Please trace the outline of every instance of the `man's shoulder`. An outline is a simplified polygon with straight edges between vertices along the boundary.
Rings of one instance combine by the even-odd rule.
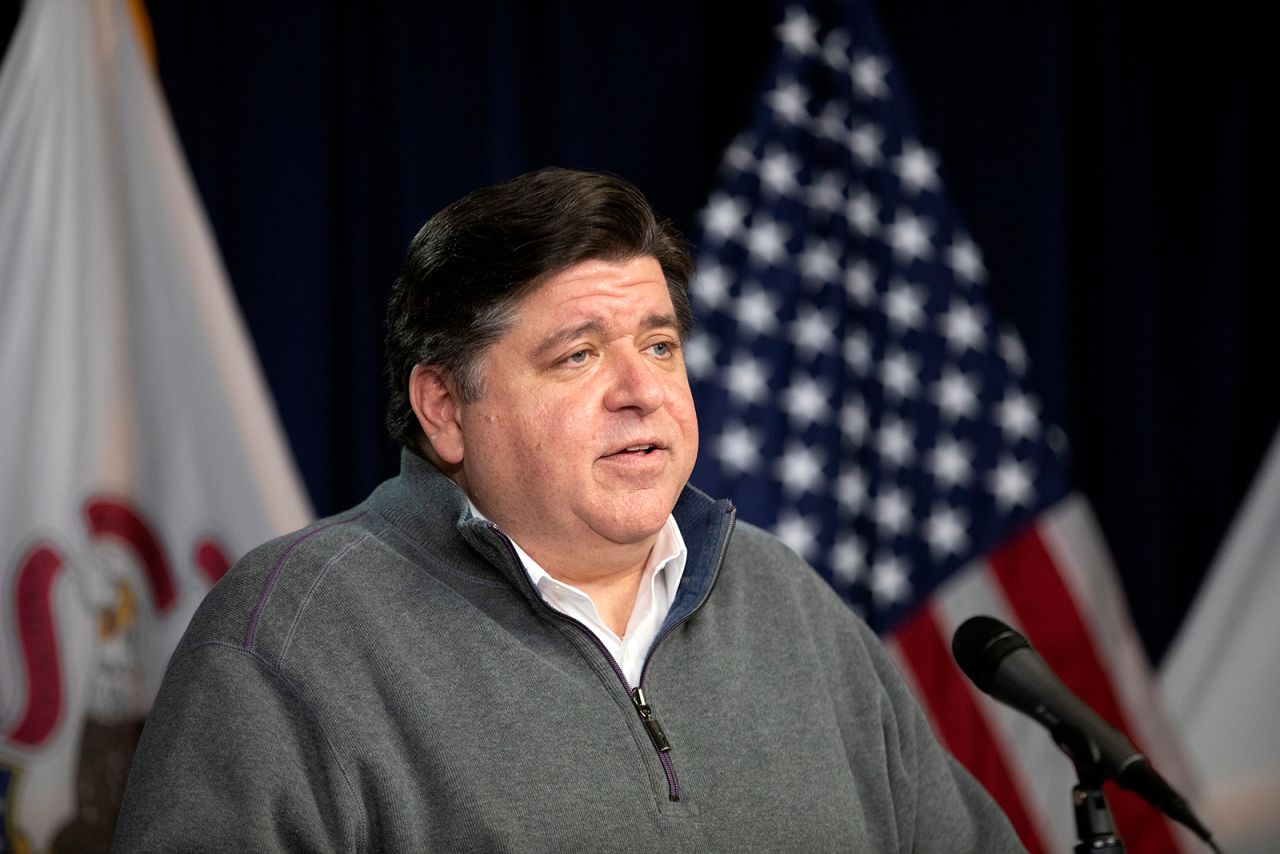
[[[834,633],[846,637],[860,634],[859,619],[825,579],[799,554],[777,536],[749,522],[738,519],[726,550],[718,594],[724,603],[769,623],[783,622],[797,628],[806,626],[822,634]]]
[[[247,552],[211,590],[196,613],[179,650],[204,643],[234,644],[250,650],[284,642],[284,633],[316,599],[316,593],[324,584],[329,599],[335,586],[360,588],[362,582],[353,575],[394,572],[409,562],[388,541],[386,527],[364,504],[351,510],[316,521],[307,527],[275,538]]]
[[[316,521],[306,527],[274,538],[250,550],[238,563],[233,571],[254,574],[259,577],[278,571],[286,564],[292,567],[301,567],[313,572],[342,557],[351,547],[376,536],[381,521],[369,509],[366,503],[345,511]]]
[[[752,582],[793,591],[801,595],[817,595],[825,598],[833,594],[828,585],[806,560],[776,535],[742,519],[737,519],[726,555],[726,565],[732,566],[735,573],[748,579]]]

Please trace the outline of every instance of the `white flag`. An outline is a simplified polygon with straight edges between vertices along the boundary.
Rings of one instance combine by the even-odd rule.
[[[1161,683],[1168,706],[1182,732],[1200,776],[1205,795],[1203,819],[1226,849],[1239,854],[1280,852],[1280,658],[1280,439],[1278,435],[1244,504],[1161,670]]]
[[[28,0],[0,74],[0,849],[90,850],[106,846],[114,821],[125,764],[174,646],[203,595],[236,556],[260,541],[305,524],[311,515],[158,89],[121,0]]]

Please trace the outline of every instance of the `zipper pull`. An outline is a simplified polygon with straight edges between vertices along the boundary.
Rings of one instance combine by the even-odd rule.
[[[665,753],[670,751],[670,744],[659,722],[648,704],[641,688],[637,687],[633,691],[632,698],[633,702],[645,727],[659,752]]]

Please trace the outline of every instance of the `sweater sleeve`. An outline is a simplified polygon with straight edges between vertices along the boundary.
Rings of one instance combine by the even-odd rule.
[[[1009,852],[1025,851],[1004,814],[977,781],[954,759],[937,740],[924,713],[896,667],[869,628],[859,621],[863,643],[869,652],[891,712],[886,721],[886,738],[896,746],[896,761],[890,772],[898,834],[904,851],[923,852],[962,851]]]
[[[351,782],[313,712],[285,677],[252,651],[228,644],[210,643],[182,651],[171,663],[135,755],[113,845],[117,851],[355,851],[365,848],[365,821]]]

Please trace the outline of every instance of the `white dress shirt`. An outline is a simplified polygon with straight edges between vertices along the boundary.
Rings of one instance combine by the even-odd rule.
[[[619,637],[602,620],[591,597],[578,588],[554,578],[512,539],[512,543],[534,587],[549,606],[585,625],[604,646],[622,669],[631,687],[638,687],[645,658],[673,602],[683,575],[687,556],[686,546],[674,517],[669,515],[652,548],[639,585],[634,606],[623,636]],[[487,518],[472,503],[471,510],[478,518]]]

